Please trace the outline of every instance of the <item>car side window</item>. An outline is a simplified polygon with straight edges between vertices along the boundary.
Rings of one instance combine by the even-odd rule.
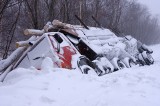
[[[58,43],[62,43],[63,41],[63,39],[57,34],[56,33],[53,37],[57,40]]]

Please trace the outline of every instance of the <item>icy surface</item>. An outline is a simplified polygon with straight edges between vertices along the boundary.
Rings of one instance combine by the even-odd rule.
[[[116,72],[99,77],[94,75],[83,75],[77,70],[70,70],[57,68],[53,68],[50,59],[46,58],[43,62],[41,71],[37,70],[33,68],[27,69],[23,69],[21,68],[11,71],[3,83],[0,83],[0,106],[160,106],[160,49],[159,51],[160,45],[150,47],[154,50],[153,56],[155,60],[155,64],[150,66],[138,67],[127,69],[127,68]]]

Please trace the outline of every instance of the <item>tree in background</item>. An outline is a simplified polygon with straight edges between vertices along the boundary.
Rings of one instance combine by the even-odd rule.
[[[131,35],[145,43],[150,44],[157,43],[160,39],[159,35],[160,33],[160,27],[158,23],[158,18],[152,15],[148,12],[148,8],[136,2],[136,0],[1,0],[0,3],[0,57],[6,58],[11,51],[15,49],[14,41],[25,40],[28,37],[23,36],[23,29],[29,28],[42,29],[45,24],[49,21],[56,19],[60,20],[60,21],[72,24],[79,24],[78,20],[75,17],[75,15],[79,15],[87,26],[97,26],[95,22],[90,18],[93,16],[98,19],[102,26],[109,29],[114,32],[118,36]]]
[[[0,11],[1,11],[0,14],[0,32],[1,36],[0,37],[1,43],[0,47],[3,58],[7,58],[8,54],[11,51],[9,50],[13,50],[12,42],[14,41],[16,27],[19,25],[17,24],[20,17],[21,8],[22,2],[21,0],[13,0],[15,1],[9,0],[2,0]]]

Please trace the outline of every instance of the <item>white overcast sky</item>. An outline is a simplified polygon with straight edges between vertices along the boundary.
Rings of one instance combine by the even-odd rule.
[[[152,14],[155,15],[159,15],[160,17],[160,0],[138,0],[141,4],[145,4],[149,9]]]

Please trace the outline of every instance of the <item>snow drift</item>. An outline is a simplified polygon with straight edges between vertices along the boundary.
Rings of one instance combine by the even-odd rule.
[[[0,84],[0,106],[159,106],[160,104],[159,97],[160,99],[160,54],[159,56],[160,50],[157,48],[160,48],[160,45],[150,47],[154,50],[153,56],[155,59],[155,64],[148,66],[128,68],[109,74],[99,77],[96,75],[88,75],[82,74],[76,70],[70,70],[59,68],[53,68],[50,58],[46,58],[43,62],[41,67],[43,69],[40,71],[32,67],[28,69],[20,68],[16,69],[9,73],[4,82]]]

